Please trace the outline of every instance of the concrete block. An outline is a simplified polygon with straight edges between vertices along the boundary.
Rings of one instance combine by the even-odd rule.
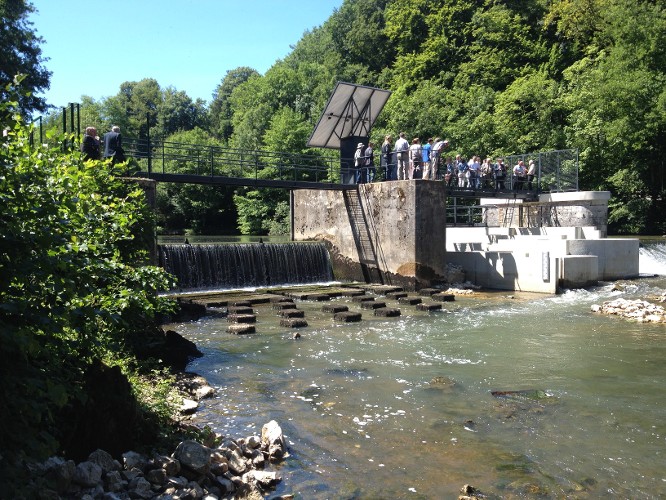
[[[340,322],[360,322],[362,318],[361,313],[357,312],[345,311],[343,312],[339,312],[334,314],[334,320]]]
[[[343,312],[349,310],[348,306],[339,304],[326,304],[322,306],[322,312],[335,313]]]
[[[401,313],[400,309],[395,308],[383,307],[384,308],[379,308],[374,310],[374,315],[380,317],[397,317],[401,315]]]
[[[590,255],[570,255],[561,257],[560,273],[560,277],[559,281],[562,288],[580,288],[597,284],[599,278],[598,267],[598,257]]]

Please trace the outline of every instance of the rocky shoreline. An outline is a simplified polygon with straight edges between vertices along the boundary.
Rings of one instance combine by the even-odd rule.
[[[87,460],[79,463],[59,457],[53,457],[42,463],[30,465],[31,483],[25,486],[25,498],[38,491],[38,498],[47,499],[121,500],[128,499],[184,500],[234,498],[261,499],[282,480],[276,470],[265,470],[289,455],[280,426],[277,422],[271,421],[263,426],[261,436],[254,435],[237,439],[212,434],[202,443],[192,440],[182,441],[170,455],[155,454],[151,457],[131,451],[122,454],[122,464],[102,449],[91,453]],[[290,494],[272,498],[293,498]]]

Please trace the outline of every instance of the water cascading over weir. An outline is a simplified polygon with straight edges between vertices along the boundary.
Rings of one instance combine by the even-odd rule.
[[[328,252],[325,245],[320,243],[260,243],[258,244],[181,244],[160,245],[158,249],[160,266],[178,279],[177,288],[183,290],[223,289],[329,282],[333,280],[332,268]]]

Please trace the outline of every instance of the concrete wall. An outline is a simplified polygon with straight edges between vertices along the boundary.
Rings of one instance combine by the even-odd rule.
[[[378,266],[384,276],[409,288],[423,287],[445,279],[445,265],[446,231],[443,209],[446,205],[445,186],[440,182],[416,180],[412,181],[394,181],[359,185],[358,198],[370,230],[370,238],[376,250]],[[336,191],[299,190],[294,192],[293,231],[295,240],[318,240],[326,242],[330,251],[336,279],[359,279],[363,276],[361,260],[357,246],[352,234],[352,228],[356,217],[346,207],[343,193]],[[348,196],[357,196],[356,192],[350,191]]]
[[[594,255],[598,257],[598,280],[613,280],[636,277],[639,275],[639,239],[611,238],[606,239],[576,240],[567,241],[567,254],[571,255],[586,256]]]
[[[507,225],[514,227],[572,227],[593,226],[597,228],[605,238],[607,234],[608,202],[610,198],[610,192],[604,191],[589,191],[585,192],[572,192],[541,194],[537,202],[524,202],[517,200],[482,199],[481,204],[487,206],[485,217],[488,226],[502,226],[507,215],[510,220]]]

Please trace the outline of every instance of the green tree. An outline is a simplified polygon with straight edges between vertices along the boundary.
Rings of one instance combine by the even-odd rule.
[[[64,410],[85,401],[83,376],[87,368],[99,360],[112,363],[131,358],[130,344],[156,322],[155,318],[169,310],[168,300],[158,297],[158,292],[167,290],[172,283],[163,270],[147,265],[147,236],[152,236],[151,214],[142,189],[114,177],[105,162],[81,162],[79,151],[68,153],[56,148],[30,145],[28,128],[13,113],[19,108],[18,99],[0,102],[1,127],[10,129],[0,152],[0,272],[0,374],[5,389],[0,392],[0,421],[4,422],[0,440],[4,467],[25,458],[39,459],[61,450],[59,441],[78,423],[73,419],[61,419]],[[0,493],[8,486],[2,478]]]
[[[32,27],[33,23],[28,20],[28,16],[35,11],[32,4],[24,0],[0,0],[0,16],[2,23],[0,30],[0,101],[6,101],[10,96],[7,90],[8,85],[12,83],[17,75],[24,75],[21,85],[27,92],[17,97],[20,111],[26,116],[34,112],[46,112],[47,104],[43,97],[38,97],[36,94],[49,88],[51,73],[42,64],[46,61],[42,56],[39,44],[43,42],[42,38],[38,36]]]
[[[213,99],[208,111],[209,115],[211,130],[214,135],[225,142],[229,140],[233,133],[232,117],[233,115],[231,104],[229,100],[233,90],[253,76],[259,76],[258,72],[252,68],[248,67],[239,67],[228,71],[218,86],[213,94]]]

